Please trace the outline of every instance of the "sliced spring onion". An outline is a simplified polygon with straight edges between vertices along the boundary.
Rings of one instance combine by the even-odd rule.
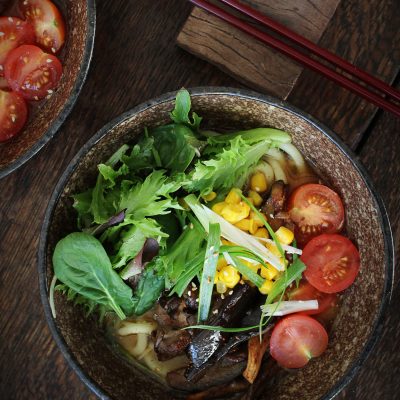
[[[302,254],[302,250],[294,246],[286,245],[281,243],[281,246],[282,248],[286,253],[300,255]],[[276,243],[271,239],[257,237],[257,240],[267,243]]]
[[[267,266],[263,259],[249,250],[241,246],[235,246],[223,245],[220,249],[221,254],[222,253],[227,253],[230,255],[234,255],[251,262],[254,264],[261,264],[265,267],[268,267]]]
[[[306,268],[305,264],[298,257],[287,269],[285,272],[285,275],[275,281],[270,292],[268,295],[265,305],[270,304],[280,295],[283,294],[287,287],[293,282],[301,276],[303,272]]]
[[[197,199],[193,194],[185,197],[186,202],[192,210],[206,231],[208,231],[210,223],[219,223],[221,230],[221,236],[231,242],[244,247],[271,264],[280,271],[284,271],[284,267],[278,258],[273,254],[253,236],[242,231],[238,228],[231,224],[223,218],[207,207],[199,203]]]
[[[57,279],[56,275],[54,275],[51,282],[49,290],[49,303],[53,318],[56,319],[56,313],[54,301],[54,296],[55,286]]]
[[[219,253],[221,232],[219,224],[209,224],[209,231],[203,269],[200,283],[199,300],[198,321],[203,321],[207,319],[210,307],[215,276]]]
[[[267,316],[281,316],[297,312],[312,310],[318,310],[318,300],[307,300],[305,301],[283,301],[276,303],[270,304],[266,304],[261,307],[263,314]]]
[[[233,264],[238,271],[243,275],[251,282],[258,287],[261,287],[264,282],[264,279],[246,265],[243,262],[240,258],[231,254],[230,254]]]
[[[169,295],[172,296],[175,292],[180,298],[183,294],[183,293],[189,284],[194,278],[196,276],[200,273],[203,266],[205,256],[205,252],[201,252],[193,258],[190,262],[191,266],[184,271],[179,278]]]

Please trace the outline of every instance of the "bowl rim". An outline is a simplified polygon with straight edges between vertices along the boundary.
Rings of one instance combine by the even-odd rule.
[[[53,138],[72,110],[75,104],[87,77],[93,53],[94,45],[96,21],[96,9],[95,0],[86,0],[88,18],[86,22],[87,28],[87,34],[83,57],[79,72],[75,81],[74,86],[69,97],[55,120],[47,130],[34,145],[29,148],[28,150],[15,160],[0,170],[0,180],[19,168],[35,155]]]
[[[385,260],[385,281],[380,306],[370,335],[359,355],[350,365],[342,377],[321,399],[325,400],[331,400],[343,390],[355,376],[377,342],[382,333],[385,314],[392,295],[394,274],[394,250],[393,237],[387,212],[382,199],[373,186],[371,179],[357,157],[338,135],[319,122],[315,118],[284,101],[268,95],[264,95],[250,90],[227,87],[196,87],[188,89],[192,97],[208,95],[225,95],[253,100],[286,110],[301,118],[317,129],[336,145],[339,149],[349,160],[360,175],[377,206],[378,218],[383,232]],[[40,296],[44,309],[45,317],[53,337],[59,348],[70,366],[91,391],[101,399],[112,399],[109,395],[82,368],[69,348],[56,324],[51,311],[48,297],[46,267],[47,234],[53,215],[54,209],[66,184],[81,160],[91,148],[95,145],[112,129],[133,116],[146,110],[156,105],[175,100],[177,91],[172,91],[143,103],[123,113],[106,124],[93,136],[89,139],[70,162],[60,178],[52,194],[47,207],[41,231],[38,252],[38,267]]]

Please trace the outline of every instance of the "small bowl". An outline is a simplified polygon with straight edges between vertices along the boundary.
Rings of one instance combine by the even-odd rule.
[[[60,0],[55,2],[61,11],[66,22],[67,32],[65,46],[62,52],[63,75],[53,95],[34,111],[34,117],[30,119],[21,132],[14,138],[4,143],[0,143],[0,179],[17,169],[38,152],[56,133],[73,108],[86,78],[92,56],[95,33],[95,0]]]
[[[193,108],[203,119],[207,128],[242,129],[263,126],[269,126],[285,130],[292,135],[294,143],[316,169],[340,195],[345,205],[348,236],[358,245],[361,256],[361,271],[356,281],[347,291],[331,332],[328,350],[320,357],[313,360],[304,368],[293,373],[279,376],[277,381],[264,392],[268,400],[300,398],[304,400],[333,398],[352,378],[371,350],[381,331],[383,314],[391,295],[394,266],[392,236],[385,208],[362,167],[351,152],[338,137],[306,114],[282,101],[243,90],[220,88],[199,88],[191,91]],[[50,282],[53,276],[51,258],[56,242],[73,230],[76,218],[69,195],[81,191],[94,184],[97,174],[96,165],[108,158],[122,144],[135,141],[145,128],[167,123],[169,117],[168,112],[172,109],[176,93],[170,93],[139,106],[115,119],[98,132],[77,154],[59,180],[49,203],[41,233],[39,253],[39,274],[41,295],[47,320],[53,335],[62,352],[72,367],[89,388],[101,398],[124,399],[131,397],[134,392],[137,399],[169,399],[178,398],[175,394],[169,393],[162,384],[152,379],[140,369],[136,369],[115,354],[107,343],[106,337],[93,318],[85,318],[83,310],[67,301],[66,297],[59,293],[55,295],[56,320],[52,316],[48,299]]]

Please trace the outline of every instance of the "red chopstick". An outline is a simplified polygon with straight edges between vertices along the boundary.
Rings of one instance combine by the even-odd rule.
[[[298,62],[319,73],[331,80],[362,97],[381,108],[391,112],[400,118],[400,106],[388,100],[367,88],[339,73],[318,61],[309,57],[308,55],[292,47],[286,43],[261,31],[219,7],[204,0],[189,0],[194,4],[202,8],[224,20],[234,26]],[[220,0],[226,4],[257,20],[271,29],[279,33],[284,37],[291,40],[337,66],[371,86],[375,89],[395,98],[400,100],[400,93],[396,90],[380,80],[375,78],[344,60],[329,52],[320,48],[311,42],[261,14],[247,6],[242,5],[234,0]]]

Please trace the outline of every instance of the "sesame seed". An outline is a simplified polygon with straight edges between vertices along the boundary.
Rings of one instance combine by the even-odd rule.
[[[50,94],[54,93],[53,92],[53,90],[49,89],[46,91]]]
[[[11,114],[11,119],[14,124],[16,120],[16,115],[15,114]]]
[[[233,294],[233,290],[231,290],[231,292],[230,290],[228,294],[231,295]]]
[[[54,49],[52,46],[51,51],[54,53],[56,53],[55,47]]]
[[[225,298],[224,294],[221,294],[221,299],[225,299]]]
[[[187,296],[191,296],[191,291],[189,290],[187,294],[189,295]]]
[[[193,281],[191,284],[193,289],[196,289],[197,287],[195,283]]]
[[[0,37],[5,35],[5,33],[0,31]]]
[[[28,3],[28,1],[26,0],[22,3],[25,5],[29,4]]]
[[[215,316],[218,312],[217,308],[216,310],[213,310],[212,312]]]
[[[46,98],[46,99],[50,99],[51,97],[51,95],[47,95]]]
[[[195,228],[194,227],[193,223],[190,223],[189,228],[191,229]]]
[[[196,298],[195,302],[198,303],[199,302],[199,298]]]
[[[13,22],[13,18],[12,17],[8,17],[8,21],[11,22]]]
[[[36,100],[39,100],[38,96],[34,96],[35,101]]]
[[[0,65],[0,71],[4,70],[3,69],[3,65]]]
[[[46,61],[47,63],[51,63],[53,61],[51,59],[47,59]]]

